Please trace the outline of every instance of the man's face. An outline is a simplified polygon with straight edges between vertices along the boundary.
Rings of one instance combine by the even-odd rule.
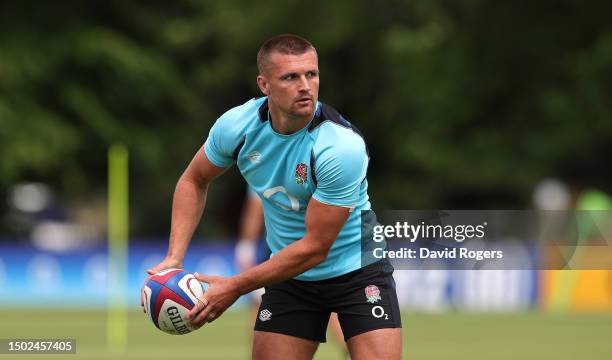
[[[267,95],[270,105],[275,107],[290,118],[299,118],[310,117],[314,112],[318,98],[319,82],[319,75],[317,55],[315,51],[309,51],[300,55],[290,55],[274,52],[269,55],[267,65],[261,74],[257,77],[258,84],[262,92]]]

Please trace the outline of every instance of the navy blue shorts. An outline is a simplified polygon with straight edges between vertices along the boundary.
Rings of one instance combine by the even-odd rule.
[[[303,281],[292,279],[266,287],[255,324],[255,330],[283,334],[318,342],[325,342],[327,326],[331,312],[336,312],[346,341],[356,335],[380,328],[401,328],[401,319],[395,287],[395,282],[392,276],[393,268],[389,261],[383,260],[360,269],[338,277],[317,281]]]

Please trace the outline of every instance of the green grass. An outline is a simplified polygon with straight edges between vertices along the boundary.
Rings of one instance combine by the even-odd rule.
[[[612,314],[546,314],[534,313],[512,314],[468,314],[464,313],[430,314],[407,314],[403,316],[404,330],[403,335],[404,359],[474,360],[479,359],[536,359],[540,360],[589,359],[609,359],[612,352]],[[226,313],[221,319],[191,334],[180,336],[167,335],[154,328],[141,312],[134,311],[129,314],[129,334],[128,347],[124,353],[113,353],[106,350],[106,316],[104,312],[91,310],[74,311],[62,310],[2,309],[0,313],[0,338],[77,338],[77,355],[0,355],[0,359],[6,358],[31,359],[199,359],[249,359],[250,328],[247,324],[248,311],[234,311]],[[314,359],[342,359],[341,353],[332,342],[321,345]]]

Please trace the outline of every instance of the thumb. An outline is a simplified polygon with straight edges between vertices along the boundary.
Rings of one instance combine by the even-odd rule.
[[[164,267],[159,264],[151,268],[146,271],[149,275],[154,275],[159,272],[165,269],[164,268]]]
[[[200,273],[195,273],[194,276],[198,281],[204,282],[208,284],[215,281],[219,278],[221,277],[217,276],[209,275],[198,274]]]

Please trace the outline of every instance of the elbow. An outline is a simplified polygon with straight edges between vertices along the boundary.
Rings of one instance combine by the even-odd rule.
[[[307,257],[308,258],[310,267],[312,267],[316,266],[320,264],[326,260],[329,253],[330,247],[328,246],[312,246]]]
[[[310,267],[314,267],[324,262],[327,257],[327,254],[315,254],[310,258],[311,262]]]
[[[181,188],[190,187],[198,189],[199,191],[203,191],[207,190],[208,185],[209,181],[205,179],[196,177],[190,174],[184,173],[179,179],[176,185],[175,191]]]

